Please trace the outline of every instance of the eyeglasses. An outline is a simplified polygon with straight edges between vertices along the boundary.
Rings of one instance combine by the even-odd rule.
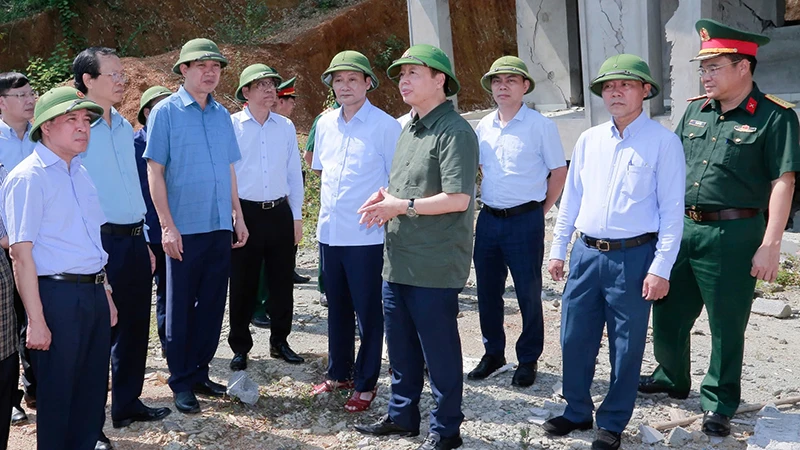
[[[29,93],[24,93],[6,94],[0,95],[1,96],[6,97],[15,98],[20,101],[22,101],[31,98],[29,99],[37,100],[38,98],[38,93],[35,91],[33,91]]]
[[[128,79],[126,75],[123,73],[116,72],[113,72],[109,73],[101,73],[98,75],[103,75],[111,77],[111,78],[113,82],[118,84],[122,84],[126,83]]]
[[[719,65],[710,65],[706,67],[701,67],[697,69],[697,73],[701,78],[705,76],[715,77],[719,69],[728,66],[735,65],[743,60],[738,60],[727,64]]]
[[[271,80],[260,80],[260,81],[253,83],[252,87],[259,90],[263,92],[266,92],[271,91],[276,89],[276,84]]]

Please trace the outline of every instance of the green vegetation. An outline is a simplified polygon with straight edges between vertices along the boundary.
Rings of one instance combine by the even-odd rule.
[[[391,35],[388,39],[381,44],[379,42],[377,53],[374,59],[375,67],[385,71],[390,66],[392,62],[400,57],[402,53],[407,47],[406,43],[401,40],[395,35]]]
[[[0,0],[0,17],[2,17],[1,23],[6,23],[35,14],[53,6],[54,0]]]
[[[798,257],[793,255],[787,255],[784,260],[780,265],[775,282],[780,285],[785,287],[792,286],[796,286],[800,285],[800,260]]]
[[[277,21],[273,18],[273,13],[264,1],[254,0],[246,0],[243,10],[230,5],[226,5],[227,14],[215,27],[218,42],[238,45],[255,45],[267,38],[277,27]]]
[[[31,57],[28,62],[25,72],[34,90],[43,93],[70,78],[71,74],[71,61],[65,44],[61,41],[46,60],[40,57]]]

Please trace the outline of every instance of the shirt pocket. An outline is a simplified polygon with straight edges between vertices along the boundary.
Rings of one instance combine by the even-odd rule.
[[[682,141],[686,158],[691,158],[701,153],[701,148],[705,142],[705,137],[707,133],[707,128],[703,127],[703,128],[688,126],[684,128],[682,135]]]
[[[750,133],[735,132],[725,137],[725,143],[723,161],[723,165],[728,168],[733,169],[737,168],[740,164],[740,160],[744,160],[747,164],[742,164],[743,167],[752,167],[751,163],[753,163],[757,153],[754,147],[754,145],[758,137],[755,133]]]
[[[622,185],[622,192],[633,201],[637,202],[646,199],[655,189],[655,172],[653,168],[648,166],[644,166],[628,165],[624,177]]]

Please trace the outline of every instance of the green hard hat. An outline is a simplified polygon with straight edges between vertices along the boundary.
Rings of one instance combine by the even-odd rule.
[[[519,75],[530,82],[530,85],[528,89],[525,93],[527,94],[534,90],[535,83],[529,73],[526,65],[520,58],[513,56],[503,56],[495,61],[488,72],[481,78],[481,85],[487,92],[492,93],[491,84],[491,80],[494,75],[503,74],[514,74]]]
[[[446,96],[452,96],[457,94],[460,90],[460,85],[453,72],[451,63],[447,55],[440,49],[434,46],[426,44],[417,44],[405,51],[401,57],[393,62],[386,71],[390,79],[397,80],[402,65],[410,64],[413,65],[420,65],[440,71],[446,75],[445,92]]]
[[[48,91],[39,98],[35,106],[34,115],[34,122],[29,135],[30,140],[38,143],[41,139],[41,132],[40,128],[43,123],[77,110],[86,109],[99,115],[103,115],[104,109],[94,102],[86,98],[82,92],[72,87],[63,86],[54,88]]]
[[[624,79],[634,80],[638,80],[651,85],[650,93],[645,100],[655,97],[659,94],[660,88],[651,75],[648,64],[638,56],[630,54],[620,54],[608,58],[601,66],[597,77],[590,83],[590,89],[596,96],[602,96],[602,86],[605,81]]]
[[[187,64],[193,61],[206,60],[212,60],[220,62],[223,68],[228,64],[228,60],[221,54],[217,45],[211,40],[203,38],[196,38],[185,43],[181,49],[179,59],[173,67],[173,72],[181,76],[180,64]]]
[[[142,95],[140,102],[140,106],[137,115],[137,121],[142,125],[146,125],[146,119],[144,115],[144,108],[153,100],[159,97],[172,95],[170,94],[174,93],[169,89],[163,86],[153,86],[146,90]]]
[[[329,66],[322,75],[321,79],[328,87],[332,87],[332,83],[333,73],[339,71],[359,71],[369,76],[371,81],[371,85],[368,91],[372,91],[378,87],[379,82],[372,69],[367,57],[359,52],[351,50],[345,50],[334,56]]]
[[[241,74],[240,77],[239,85],[235,94],[236,99],[245,103],[247,100],[242,94],[242,88],[257,80],[268,78],[274,78],[276,85],[282,83],[282,77],[272,68],[264,64],[253,64],[244,69]]]
[[[701,39],[701,48],[698,55],[692,61],[711,59],[719,56],[733,54],[741,54],[755,57],[757,53],[758,47],[768,44],[771,38],[761,34],[748,32],[736,29],[714,20],[708,19],[702,19],[696,22],[695,27]]]

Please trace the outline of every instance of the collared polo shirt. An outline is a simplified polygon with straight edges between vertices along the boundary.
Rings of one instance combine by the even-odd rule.
[[[365,224],[359,224],[360,216],[357,211],[372,194],[387,185],[396,143],[401,130],[396,120],[366,100],[364,104],[349,122],[345,122],[342,108],[336,109],[321,116],[317,124],[312,165],[313,170],[322,170],[320,196],[321,200],[317,231],[317,241],[332,246],[354,246],[383,244],[384,234],[382,227],[367,228]]]
[[[32,127],[29,123],[23,136],[19,137],[14,130],[0,118],[0,162],[10,171],[32,152],[36,144],[29,139],[29,132]]]
[[[107,263],[107,255],[102,246],[100,226],[106,222],[97,192],[88,173],[81,163],[81,158],[74,157],[69,165],[40,142],[32,154],[11,171],[0,189],[2,201],[2,217],[8,232],[10,246],[22,242],[31,242],[33,259],[39,276],[63,273],[80,274],[91,274],[99,272]]]
[[[532,201],[544,201],[547,191],[547,179],[551,170],[566,166],[563,149],[557,128],[554,122],[523,104],[515,116],[504,127],[501,123],[497,109],[483,118],[476,128],[480,150],[480,163],[482,167],[481,198],[483,202],[491,207],[500,209],[511,208]]]
[[[287,196],[294,220],[302,220],[302,207],[304,191],[299,150],[294,124],[287,118],[271,111],[263,125],[259,124],[252,115],[248,107],[243,110],[230,116],[242,158],[235,165],[238,192],[239,198],[256,202],[273,201]]]
[[[388,193],[402,199],[417,199],[430,197],[443,192],[450,194],[464,193],[474,199],[479,153],[477,138],[471,126],[454,109],[451,101],[445,101],[423,117],[415,116],[403,130],[398,141],[389,179]],[[473,244],[474,201],[471,200],[466,211],[435,215],[420,215],[413,218],[403,215],[391,219],[386,225],[386,237],[383,276],[386,281],[420,287],[435,288],[463,288],[469,274]]]
[[[136,163],[142,195],[146,209],[145,220],[148,242],[152,244],[161,244],[161,228],[157,213],[155,209],[149,189],[149,185],[147,171],[147,161],[142,157],[146,147],[147,131],[146,126],[134,133],[134,147],[136,158]]]
[[[178,91],[156,105],[149,116],[147,143],[144,157],[164,166],[168,204],[176,226],[181,234],[196,234],[222,230],[232,231],[231,165],[241,158],[229,112],[209,94],[206,106],[203,110],[182,85]]]
[[[133,138],[133,129],[129,122],[120,115],[116,109],[111,107],[111,126],[101,117],[91,125],[91,132],[87,150],[81,155],[83,165],[89,173],[98,192],[101,206],[109,223],[118,224],[132,224],[145,220],[146,206],[142,195]]]

